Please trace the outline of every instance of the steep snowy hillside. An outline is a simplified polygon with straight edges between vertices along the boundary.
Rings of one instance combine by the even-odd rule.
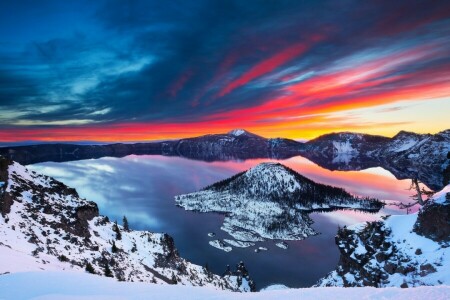
[[[94,276],[89,274],[65,272],[27,272],[0,276],[0,287],[9,287],[0,289],[0,298],[5,299],[24,300],[35,299],[58,300],[87,300],[123,299],[132,300],[150,299],[161,300],[177,300],[181,299],[190,300],[266,300],[291,299],[314,300],[340,299],[353,300],[399,299],[418,300],[432,299],[437,300],[450,299],[450,286],[430,287],[426,286],[406,289],[396,288],[384,288],[380,289],[371,287],[359,288],[339,288],[335,287],[294,289],[269,290],[256,293],[235,293],[204,288],[183,286],[153,285],[134,282],[118,282],[104,277]]]
[[[349,194],[342,189],[315,183],[292,170],[278,163],[263,163],[247,171],[240,173],[230,178],[214,184],[198,192],[178,196],[174,199],[178,205],[188,210],[193,210],[203,212],[219,212],[227,214],[221,229],[227,232],[238,241],[245,242],[255,242],[267,239],[292,240],[300,240],[317,233],[311,228],[312,220],[308,217],[307,212],[318,210],[325,210],[339,208],[347,208],[371,211],[377,211],[382,207],[382,203],[374,199],[360,199]]]
[[[404,287],[412,287],[426,285],[450,285],[450,185],[448,185],[415,214],[388,217],[383,221],[355,225],[347,228],[340,229],[336,237],[336,242],[341,253],[338,268],[319,282],[318,286],[347,286]]]
[[[115,278],[120,281],[138,281],[165,284],[178,284],[209,287],[237,291],[249,291],[253,285],[246,271],[238,270],[223,277],[210,273],[207,269],[191,263],[180,257],[174,245],[174,241],[169,235],[144,231],[127,230],[120,226],[109,221],[107,217],[100,216],[96,204],[79,197],[76,191],[49,177],[37,174],[28,170],[20,164],[0,158],[0,182],[4,182],[0,189],[0,253],[26,254],[30,263],[31,269],[38,268],[46,270],[59,269],[86,270],[90,272]],[[0,273],[20,271],[17,266],[3,259],[0,262]]]

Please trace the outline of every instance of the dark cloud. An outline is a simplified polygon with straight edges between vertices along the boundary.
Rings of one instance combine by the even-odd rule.
[[[59,26],[43,37],[29,38],[34,29],[38,32],[48,27],[40,25],[33,29],[37,19],[18,25],[17,31],[23,34],[23,40],[16,38],[0,39],[0,44],[15,44],[10,50],[0,50],[0,107],[12,110],[28,110],[20,116],[21,120],[48,122],[81,119],[104,123],[150,121],[156,122],[173,121],[188,122],[204,118],[212,114],[256,106],[286,93],[274,78],[281,77],[282,68],[291,68],[295,70],[324,72],[339,60],[369,48],[402,44],[406,49],[431,40],[444,39],[443,47],[448,47],[448,2],[408,1],[274,1],[217,1],[205,0],[201,1],[108,1],[94,5],[89,2],[80,2],[76,5],[51,2],[7,5],[0,15],[12,14],[15,9],[25,12],[38,10],[41,22]],[[302,55],[285,63],[269,68],[267,74],[258,75],[243,85],[220,97],[220,91],[228,84],[255,66],[296,43],[305,43],[306,49]],[[419,64],[413,64],[381,76],[391,76],[431,69],[449,60],[440,56]],[[79,26],[63,22],[66,13],[69,21],[80,20]],[[44,19],[45,13],[37,6],[49,7],[48,21]],[[310,104],[338,101],[336,96]],[[4,126],[13,121],[2,115]],[[2,26],[15,24],[3,20]],[[286,76],[296,74],[285,69]],[[390,82],[393,89],[397,82]]]

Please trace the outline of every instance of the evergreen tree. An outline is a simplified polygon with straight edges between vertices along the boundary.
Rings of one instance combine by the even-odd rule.
[[[128,221],[125,215],[123,218],[123,227],[125,231],[129,231],[130,230],[129,227]]]
[[[251,278],[248,283],[250,288],[251,293],[252,292],[256,292],[256,285],[255,283]]]
[[[112,246],[112,250],[111,248],[112,253],[117,253],[118,249],[115,243],[115,241],[113,241]]]
[[[171,281],[172,279],[173,284],[177,284],[178,282],[176,276],[174,272],[172,272],[172,276]]]
[[[117,223],[117,222],[116,220],[113,227],[113,231],[114,230],[116,234],[116,238],[117,240],[121,240],[122,237],[121,234],[119,227]]]
[[[135,242],[134,241],[133,246],[131,250],[132,254],[133,253],[137,251],[137,246]]]
[[[224,273],[223,276],[232,275],[232,273],[230,265],[228,264]]]
[[[87,262],[85,266],[85,271],[89,272],[87,273],[95,274],[95,271],[91,263],[89,262]]]
[[[107,277],[114,277],[108,263],[106,263],[104,271],[104,275]]]
[[[240,274],[237,278],[237,284],[239,288],[242,284],[242,277]]]

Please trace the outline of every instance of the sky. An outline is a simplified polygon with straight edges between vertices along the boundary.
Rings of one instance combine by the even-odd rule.
[[[424,133],[434,133],[450,128],[450,1],[390,1],[374,0],[306,1],[263,0],[121,1],[34,1],[0,1],[0,142],[37,141],[97,141],[106,142],[160,140],[226,132],[235,128],[243,128],[266,137],[284,137],[296,139],[310,139],[329,132],[350,131],[391,136],[402,130]]]

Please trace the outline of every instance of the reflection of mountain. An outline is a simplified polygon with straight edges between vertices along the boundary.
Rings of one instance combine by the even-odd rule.
[[[216,183],[198,192],[176,197],[176,204],[186,209],[203,212],[219,212],[227,214],[222,229],[239,241],[262,241],[266,239],[300,240],[317,233],[309,226],[313,223],[306,213],[311,211],[341,208],[347,208],[371,211],[378,211],[383,205],[375,199],[362,199],[352,196],[342,189],[316,183],[288,168],[278,163],[263,163],[247,171],[240,173],[228,179]]]
[[[305,148],[301,151],[301,155],[323,167],[332,170],[359,170],[379,166],[390,171],[397,179],[418,178],[431,188],[436,190],[443,187],[443,170],[446,166],[447,154],[450,150],[450,129],[434,135],[409,133],[402,131],[392,138],[351,133],[335,133],[322,136],[305,144]]]
[[[325,168],[332,170],[359,170],[371,167],[383,167],[395,175],[398,179],[413,178],[418,178],[431,188],[436,190],[442,188],[443,184],[442,170],[447,166],[446,159],[447,154],[450,150],[450,129],[433,135],[427,134],[417,134],[402,131],[392,138],[362,134],[350,133],[334,133],[325,135],[305,143],[282,138],[272,139],[267,139],[243,130],[234,130],[224,134],[216,134],[178,140],[161,142],[129,144],[87,145],[53,144],[0,148],[0,154],[23,164],[30,164],[47,161],[55,161],[59,162],[92,158],[97,158],[105,156],[120,157],[132,154],[154,154],[172,156],[178,156],[194,159],[207,161],[242,160],[256,158],[272,158],[283,159],[299,155],[303,156]]]

